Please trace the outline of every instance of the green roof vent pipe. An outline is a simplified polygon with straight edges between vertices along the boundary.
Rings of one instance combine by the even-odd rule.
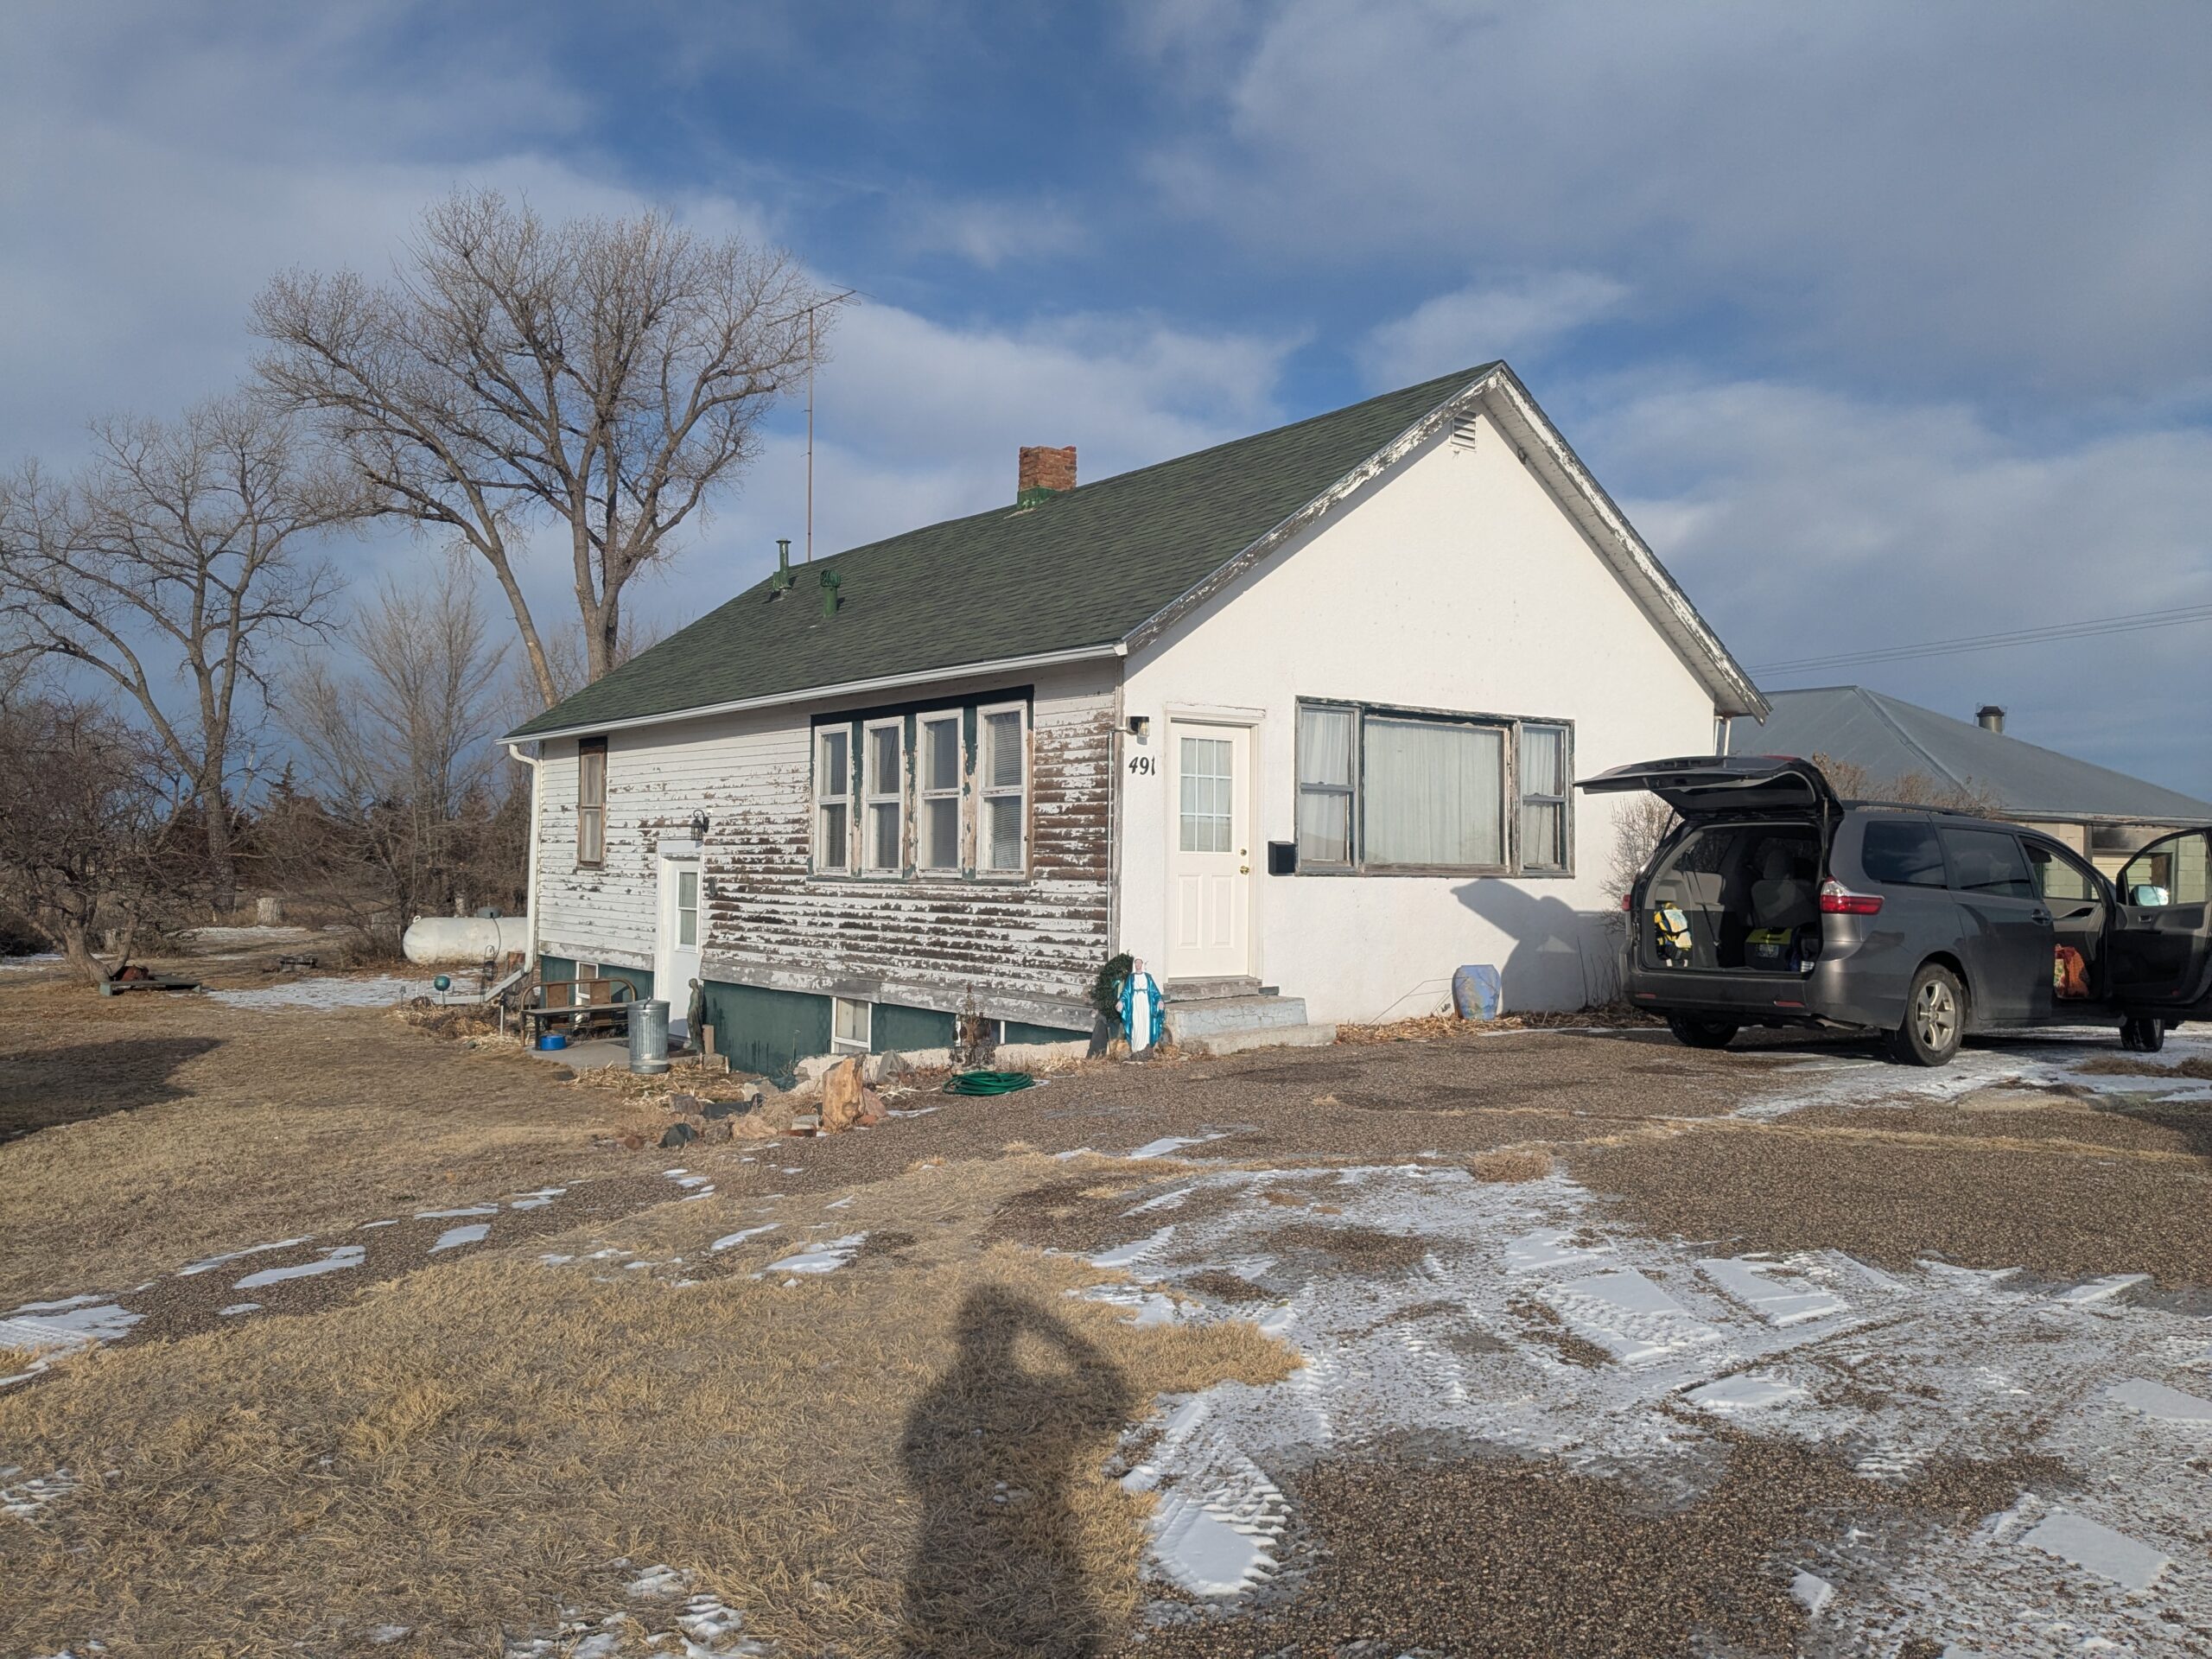
[[[833,616],[840,604],[839,588],[842,578],[839,573],[833,569],[823,569],[819,576],[822,591],[822,613],[825,619]]]
[[[780,594],[791,587],[792,579],[789,566],[790,538],[778,538],[779,566],[772,580],[772,594]]]

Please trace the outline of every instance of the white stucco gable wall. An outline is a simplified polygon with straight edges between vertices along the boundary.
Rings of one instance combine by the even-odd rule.
[[[1171,840],[1176,823],[1170,747],[1178,709],[1251,722],[1253,971],[1287,994],[1304,995],[1314,1020],[1370,1021],[1430,1013],[1445,1004],[1456,966],[1486,962],[1503,969],[1510,1008],[1568,1008],[1614,994],[1605,880],[1613,845],[1615,801],[1575,798],[1573,874],[1565,877],[1266,874],[1266,842],[1294,839],[1296,703],[1301,696],[1573,722],[1577,776],[1638,759],[1711,751],[1713,699],[1485,413],[1456,435],[1446,430],[1164,636],[1132,653],[1126,674],[1124,711],[1152,719],[1147,737],[1122,739],[1118,937],[1124,948],[1156,966],[1172,969],[1167,944]]]

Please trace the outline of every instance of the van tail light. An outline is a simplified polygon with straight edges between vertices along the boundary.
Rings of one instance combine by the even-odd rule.
[[[1633,908],[1633,893],[1624,893],[1620,907],[1624,913],[1631,912]]]
[[[1818,907],[1822,913],[1870,916],[1879,913],[1885,902],[1881,896],[1854,892],[1832,878],[1821,883],[1818,896]]]

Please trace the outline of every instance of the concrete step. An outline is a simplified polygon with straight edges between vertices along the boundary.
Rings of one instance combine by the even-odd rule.
[[[1162,988],[1165,1001],[1171,1003],[1214,1000],[1270,994],[1255,976],[1223,976],[1169,980]]]
[[[1324,1046],[1336,1042],[1338,1027],[1333,1024],[1298,1024],[1218,1032],[1193,1038],[1185,1046],[1192,1052],[1217,1057],[1259,1048],[1292,1046]]]
[[[1194,1001],[1168,999],[1163,1006],[1165,1033],[1179,1045],[1189,1046],[1194,1039],[1216,1033],[1251,1029],[1300,1027],[1306,1023],[1306,1008],[1302,998],[1272,995],[1249,995],[1211,997]]]

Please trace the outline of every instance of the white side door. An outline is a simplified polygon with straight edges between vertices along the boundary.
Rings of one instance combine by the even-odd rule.
[[[1250,849],[1251,732],[1246,728],[1174,721],[1168,726],[1171,801],[1166,978],[1185,979],[1243,976],[1251,973],[1251,869]]]
[[[658,864],[658,916],[654,986],[654,997],[668,1003],[671,1039],[680,1035],[689,1040],[688,1019],[691,980],[699,975],[702,931],[700,861],[696,853],[679,855],[663,854]]]

